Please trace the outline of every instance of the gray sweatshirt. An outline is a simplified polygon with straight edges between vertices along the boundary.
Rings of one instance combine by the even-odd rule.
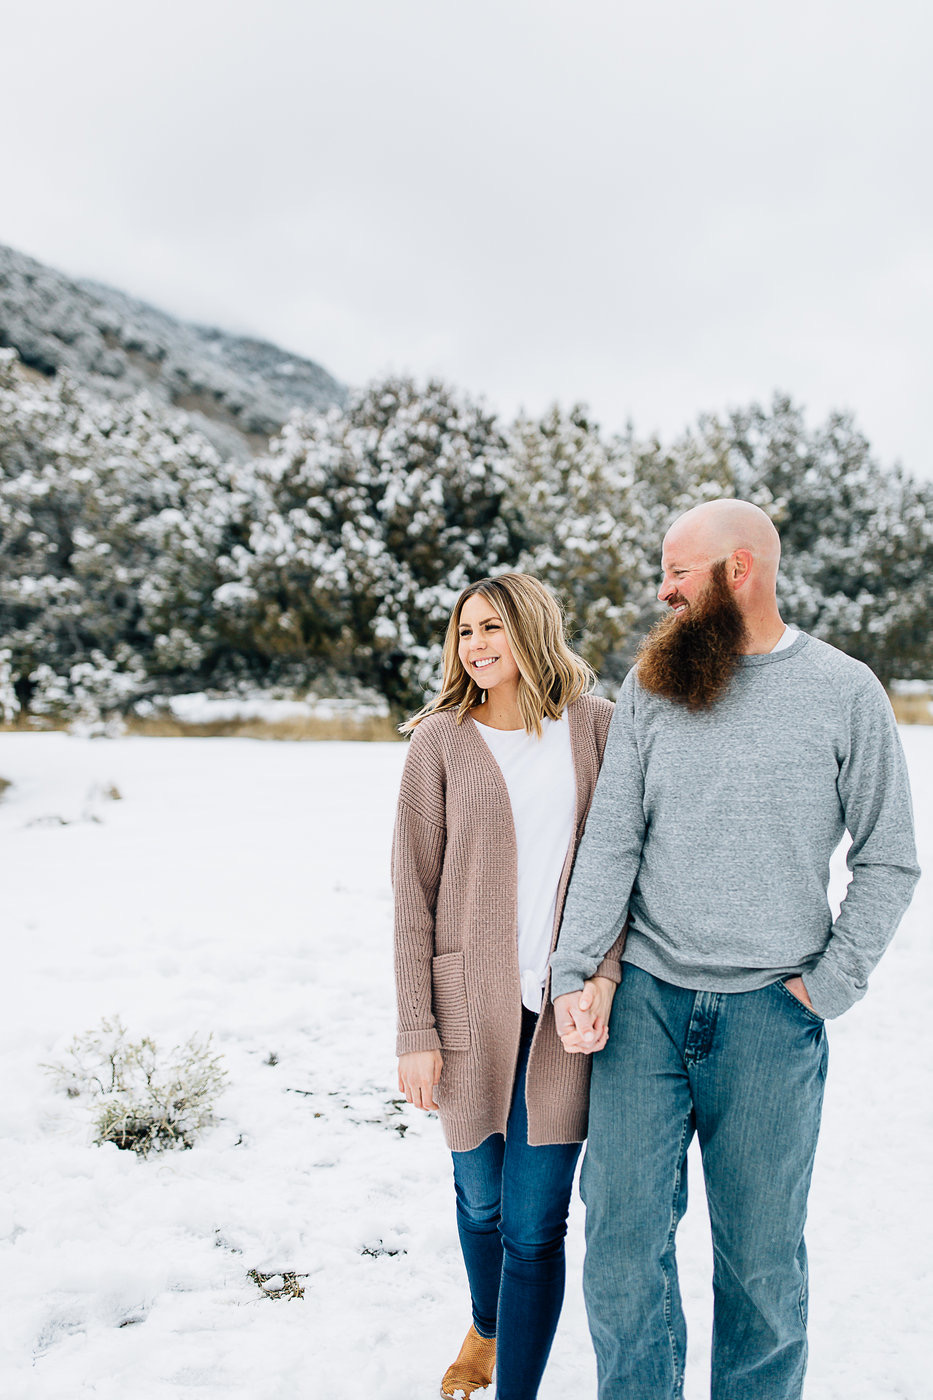
[[[648,694],[630,671],[619,694],[601,771],[566,901],[558,947],[552,958],[552,997],[580,988],[630,918],[624,960],[682,988],[744,992],[796,974],[803,975],[814,1009],[823,1017],[837,1016],[864,995],[869,974],[893,935],[919,878],[905,760],[887,695],[868,667],[803,632],[783,651],[744,657],[724,699],[703,713]],[[853,878],[835,923],[827,899],[830,858],[846,829],[853,839],[847,860]]]

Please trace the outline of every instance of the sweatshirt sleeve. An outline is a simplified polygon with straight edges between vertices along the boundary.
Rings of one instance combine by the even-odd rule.
[[[392,880],[394,895],[394,944],[398,1023],[397,1054],[441,1049],[432,1009],[432,973],[436,903],[446,844],[444,768],[440,752],[430,736],[419,727],[414,731],[404,766],[392,844]]]
[[[825,951],[803,978],[815,1010],[822,1017],[837,1017],[865,994],[868,976],[890,941],[906,909],[919,876],[906,763],[891,706],[879,682],[869,673],[853,695],[848,727],[848,744],[841,761],[837,786],[851,845],[846,861],[853,875]]]
[[[626,921],[621,931],[598,965],[593,975],[607,978],[619,985],[622,979],[622,957],[625,945],[628,925]]]
[[[612,717],[604,758],[566,899],[557,948],[551,958],[551,998],[582,988],[583,982],[597,973],[615,978],[613,965],[621,958],[629,899],[639,866],[646,829],[644,806],[644,777],[634,729],[635,677],[631,671],[621,689]]]

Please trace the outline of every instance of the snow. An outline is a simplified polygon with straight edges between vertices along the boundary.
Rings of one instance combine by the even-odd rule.
[[[5,1299],[0,1316],[0,1388],[6,1400],[263,1399],[412,1400],[434,1394],[470,1320],[453,1215],[449,1162],[437,1122],[399,1103],[394,1074],[388,852],[396,788],[404,755],[403,744],[269,743],[230,739],[83,739],[70,734],[0,734],[0,775],[13,782],[0,803],[7,969],[0,1035],[4,1091],[0,1104],[0,1252]],[[920,1400],[929,1392],[928,1333],[933,1297],[933,1229],[925,1202],[933,1123],[928,1027],[933,881],[928,874],[864,1001],[834,1025],[823,1134],[811,1198],[812,1347],[807,1400]],[[230,1076],[215,1123],[194,1149],[147,1158],[92,1144],[86,1104],[64,1096],[40,1065],[62,1057],[72,1037],[114,1014],[167,1048],[212,1031]],[[691,1205],[679,1235],[682,1282],[691,1333],[687,1396],[707,1394],[710,1256],[697,1161]],[[571,1221],[567,1300],[541,1400],[595,1394],[594,1369],[580,1292],[582,1209],[576,1200]],[[903,729],[915,789],[922,863],[933,871],[933,728]],[[291,1273],[303,1298],[268,1296]]]
[[[239,697],[235,696],[212,696],[200,691],[167,697],[164,703],[176,719],[184,723],[198,724],[239,720],[263,720],[273,723],[295,719],[332,719],[338,717],[361,720],[375,716],[384,717],[388,714],[388,705],[378,697],[369,700],[309,697],[305,701],[261,695]]]
[[[933,681],[925,680],[900,680],[896,679],[891,681],[889,688],[894,695],[919,695],[923,696],[933,694]]]

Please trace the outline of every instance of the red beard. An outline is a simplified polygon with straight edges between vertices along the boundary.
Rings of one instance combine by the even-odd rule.
[[[638,680],[647,691],[685,706],[694,711],[708,709],[724,695],[738,666],[747,635],[744,619],[727,581],[725,561],[720,561],[712,567],[707,587],[696,601],[680,612],[663,616],[653,627],[641,645],[636,660]]]

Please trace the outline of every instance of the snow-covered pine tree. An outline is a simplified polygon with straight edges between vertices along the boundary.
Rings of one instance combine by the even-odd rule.
[[[849,413],[832,413],[824,424],[809,429],[802,409],[785,395],[776,395],[769,411],[756,404],[734,412],[722,421],[708,420],[706,427],[718,450],[726,449],[736,495],[755,501],[768,511],[781,531],[783,552],[778,592],[785,617],[869,664],[885,684],[893,677],[933,675],[933,636],[928,622],[933,595],[933,492],[914,483],[899,467],[882,468]]]
[[[562,596],[579,648],[608,682],[620,682],[631,663],[641,637],[657,617],[661,545],[666,529],[677,514],[704,500],[732,493],[724,456],[701,437],[688,434],[670,449],[656,439],[640,440],[630,426],[623,434],[605,438],[582,405],[566,413],[555,406],[540,422],[520,417],[512,433],[512,453],[516,463],[514,497],[530,537],[521,566],[541,576]]]
[[[506,499],[508,470],[506,442],[492,414],[438,381],[420,387],[407,378],[374,383],[353,398],[346,412],[293,418],[260,468],[272,501],[271,513],[253,531],[250,546],[255,561],[249,572],[260,642],[269,651],[331,666],[378,690],[398,708],[417,706],[437,677],[445,624],[459,590],[474,579],[514,566],[521,542],[520,526]]]
[[[234,599],[240,596],[251,531],[269,508],[268,497],[252,463],[220,459],[212,447],[180,421],[176,453],[166,453],[163,427],[153,452],[171,486],[170,499],[138,522],[136,532],[151,558],[150,570],[139,586],[139,597],[151,643],[145,658],[154,691],[167,694],[209,686],[228,689],[245,680],[265,679],[266,668]]]
[[[540,421],[522,415],[513,426],[510,442],[514,463],[512,497],[529,540],[518,562],[521,568],[543,579],[561,598],[575,646],[606,679],[620,679],[617,670],[644,609],[646,589],[650,589],[652,569],[643,513],[633,489],[633,459],[621,440],[605,441],[583,404],[565,412],[555,405]]]
[[[8,351],[0,363],[0,625],[16,695],[24,709],[93,712],[124,708],[154,685],[157,672],[167,673],[167,690],[204,671],[212,592],[220,582],[231,515],[229,474],[211,444],[193,431],[184,416],[155,408],[146,397],[112,402],[97,398],[62,375],[50,381],[25,373]]]
[[[459,588],[483,575],[518,566],[540,574],[564,597],[578,644],[610,682],[620,678],[658,608],[655,596],[661,540],[673,516],[700,500],[736,493],[771,512],[785,541],[780,595],[788,618],[867,661],[884,680],[932,674],[933,489],[879,466],[849,416],[836,414],[815,430],[788,397],[701,421],[669,448],[627,433],[606,440],[583,408],[518,421],[507,440],[492,414],[443,384],[391,379],[360,391],[347,410],[294,418],[259,464],[231,465],[180,416],[140,399],[110,403],[69,382],[26,371],[9,351],[0,353],[0,622],[4,707],[96,712],[129,706],[138,696],[251,680],[372,686],[399,708],[416,706],[436,679],[444,624]]]

